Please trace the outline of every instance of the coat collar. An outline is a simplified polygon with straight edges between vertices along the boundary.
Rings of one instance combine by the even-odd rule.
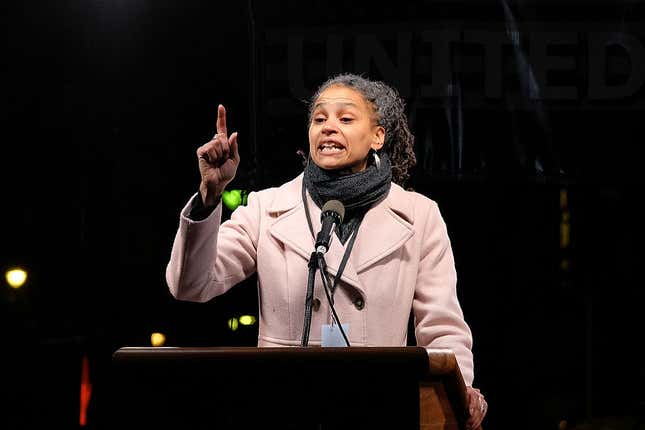
[[[386,198],[367,212],[359,230],[353,249],[341,278],[344,281],[365,293],[359,281],[358,274],[399,249],[413,234],[414,213],[411,199],[401,187],[393,183]],[[302,174],[293,180],[284,184],[275,191],[275,197],[267,209],[269,216],[276,219],[269,231],[274,238],[290,246],[308,262],[314,247],[314,240],[309,229],[301,196],[301,190],[303,178]],[[342,259],[345,248],[335,236],[325,257],[329,273],[335,275]],[[321,211],[308,195],[307,201],[315,234],[321,227],[320,219]]]

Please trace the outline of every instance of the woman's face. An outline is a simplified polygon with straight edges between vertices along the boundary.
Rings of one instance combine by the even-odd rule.
[[[330,87],[323,91],[315,102],[309,129],[309,141],[311,158],[319,167],[329,170],[342,170],[352,174],[365,170],[370,149],[378,150],[383,146],[385,134],[384,128],[376,123],[374,110],[359,92],[344,86],[339,85]]]

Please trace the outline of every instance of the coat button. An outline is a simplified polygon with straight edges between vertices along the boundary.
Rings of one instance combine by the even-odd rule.
[[[356,309],[361,310],[364,308],[364,301],[361,297],[357,297],[353,302]]]
[[[321,303],[321,302],[318,298],[314,298],[312,305],[314,311],[318,311],[320,307]]]

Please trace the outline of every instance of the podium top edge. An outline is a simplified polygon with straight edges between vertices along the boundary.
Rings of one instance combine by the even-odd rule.
[[[446,374],[454,371],[457,366],[456,358],[452,350],[443,348],[425,348],[416,346],[394,347],[245,347],[137,347],[129,346],[120,348],[112,354],[112,361],[117,364],[126,364],[136,362],[171,362],[190,361],[195,363],[217,361],[232,361],[279,362],[287,360],[302,362],[327,360],[331,361],[387,363],[395,363],[412,365],[416,367],[427,369],[434,374]]]
[[[117,359],[131,357],[151,357],[170,358],[184,356],[195,356],[212,357],[237,355],[241,356],[250,355],[262,355],[266,356],[281,355],[297,356],[318,355],[339,355],[352,356],[397,355],[401,356],[410,355],[417,355],[428,356],[428,350],[421,347],[323,347],[316,346],[312,347],[155,347],[129,346],[120,348],[114,352],[113,358]]]

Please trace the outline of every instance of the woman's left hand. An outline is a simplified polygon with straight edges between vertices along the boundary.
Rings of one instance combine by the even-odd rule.
[[[467,398],[469,414],[469,417],[466,423],[466,429],[473,430],[479,428],[488,410],[488,405],[484,397],[480,392],[480,390],[472,387],[467,387]]]

